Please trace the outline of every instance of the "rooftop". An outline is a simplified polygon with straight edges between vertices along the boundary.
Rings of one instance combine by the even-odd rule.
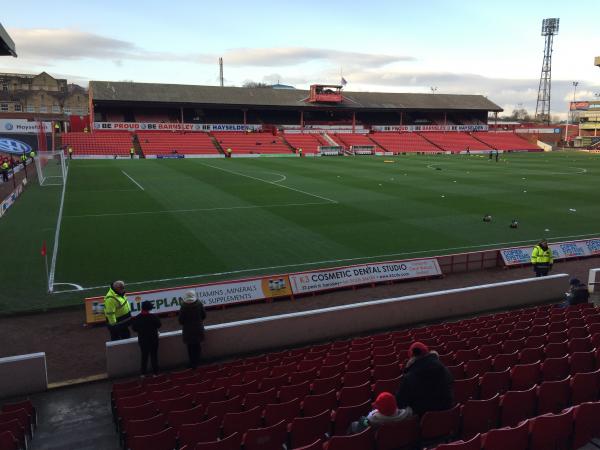
[[[323,106],[329,108],[343,109],[404,110],[457,110],[502,111],[502,108],[481,95],[420,94],[414,93],[343,92],[343,101],[338,104],[307,104],[308,90],[229,87],[124,82],[90,81],[90,91],[94,102],[111,103],[131,102],[158,103],[177,105],[215,105],[296,108],[306,107],[311,108]]]

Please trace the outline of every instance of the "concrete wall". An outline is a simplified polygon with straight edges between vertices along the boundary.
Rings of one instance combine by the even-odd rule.
[[[591,269],[589,270],[588,281],[588,290],[590,294],[592,294],[600,289],[600,287],[596,287],[600,284],[600,268],[595,268],[597,269]]]
[[[45,353],[35,353],[31,354],[0,358],[0,398],[10,397],[29,394],[46,390],[48,385]]]
[[[532,278],[374,301],[229,323],[210,326],[206,328],[206,339],[203,345],[203,356],[207,358],[218,358],[259,352],[276,348],[295,346],[383,329],[391,329],[417,323],[440,320],[446,318],[474,314],[497,309],[510,308],[562,299],[568,285],[569,276],[565,273],[539,278]],[[139,369],[139,350],[136,338],[106,343],[107,371],[109,377],[121,377],[137,373]],[[179,331],[160,334],[159,362],[163,368],[185,365],[188,357]]]

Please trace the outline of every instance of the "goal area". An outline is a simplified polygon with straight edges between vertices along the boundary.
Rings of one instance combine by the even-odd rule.
[[[67,175],[68,161],[62,151],[42,151],[34,157],[39,183],[41,186],[56,185],[65,185]]]

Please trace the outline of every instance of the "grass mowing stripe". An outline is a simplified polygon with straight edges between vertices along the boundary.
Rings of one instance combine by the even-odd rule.
[[[227,169],[203,163],[201,165],[209,167],[226,172],[266,183],[276,186],[288,189],[294,191],[321,199],[327,201],[331,203],[339,203],[335,200],[334,200],[295,188],[289,186],[278,184],[274,182],[262,179],[241,173]],[[283,181],[282,179],[278,182]]]
[[[436,255],[443,255],[442,252],[462,250],[469,250],[487,247],[491,249],[503,246],[512,246],[516,244],[522,244],[538,242],[538,238],[518,241],[493,243],[469,246],[454,247],[389,254],[340,259],[317,261],[274,266],[244,269],[222,272],[193,275],[151,280],[132,282],[126,283],[129,285],[139,285],[172,281],[179,281],[211,277],[227,275],[231,275],[268,270],[310,266],[339,263],[351,263],[361,261],[367,261],[375,259],[389,258],[401,256],[413,256],[419,254],[427,258],[426,254],[433,253]],[[597,237],[600,236],[600,232],[587,234],[564,236],[548,237],[547,239],[554,240]],[[76,290],[82,290],[84,291],[102,288],[105,286],[93,286],[91,287],[80,287]],[[59,283],[62,284],[73,284],[71,283]]]
[[[276,204],[270,205],[255,205],[241,206],[225,207],[205,208],[170,210],[144,211],[138,212],[111,213],[97,214],[75,215],[65,216],[65,218],[77,218],[100,217],[123,216],[148,215],[157,214],[169,214],[201,212],[222,211],[226,211],[240,209],[268,209],[282,207],[298,207],[320,205],[325,205],[331,203],[315,202],[309,202],[305,203]]]

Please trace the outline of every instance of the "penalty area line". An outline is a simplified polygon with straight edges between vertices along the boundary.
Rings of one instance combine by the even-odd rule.
[[[435,256],[428,256],[427,253],[436,253],[439,257],[441,252],[478,249],[479,248],[491,247],[489,251],[502,246],[509,246],[517,244],[533,243],[539,240],[535,238],[533,239],[466,246],[454,247],[397,253],[349,258],[325,260],[274,266],[270,266],[221,272],[175,277],[150,280],[133,282],[127,282],[127,286],[138,286],[146,284],[174,281],[180,281],[222,276],[242,274],[270,270],[292,268],[298,268],[337,263],[354,263],[361,261],[378,260],[382,258],[387,258],[405,256],[423,255],[422,258],[430,258]],[[558,240],[576,238],[590,238],[599,236],[600,232],[586,234],[548,237],[546,239]],[[98,286],[85,287],[76,290],[86,291],[100,289],[107,287],[104,285]],[[65,290],[60,292],[73,292]]]
[[[321,199],[331,203],[337,204],[339,201],[334,200],[315,194],[308,192],[295,188],[278,183],[285,180],[278,180],[277,182],[271,181],[266,180],[248,175],[228,169],[223,168],[204,163],[200,163],[201,165],[226,172],[232,174],[248,178],[290,190]]]
[[[128,174],[124,171],[122,169],[122,173],[127,177],[136,185],[143,191],[145,191],[145,189],[135,180]]]

